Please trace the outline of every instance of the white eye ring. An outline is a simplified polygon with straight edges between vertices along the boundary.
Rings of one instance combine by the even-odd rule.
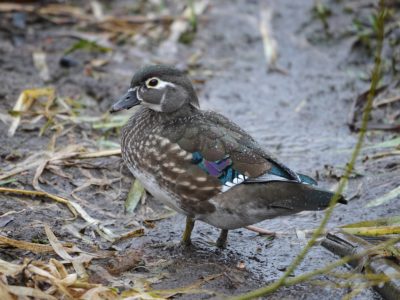
[[[156,77],[151,77],[153,78],[149,78],[145,83],[147,88],[153,89],[157,89],[160,90],[166,88],[167,86],[171,87],[175,87],[175,84],[174,84],[170,82],[164,81]],[[157,81],[157,84],[155,84],[155,81]],[[154,85],[150,84],[152,83],[156,85]]]
[[[158,78],[154,77],[151,78],[146,81],[146,86],[149,88],[157,88],[157,87],[160,82],[160,80]]]

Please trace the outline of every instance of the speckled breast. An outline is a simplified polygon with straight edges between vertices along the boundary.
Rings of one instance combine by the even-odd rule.
[[[179,212],[192,216],[211,212],[215,210],[214,206],[207,201],[219,192],[219,181],[211,178],[202,170],[192,163],[193,154],[184,150],[177,144],[162,135],[163,126],[159,114],[143,109],[134,114],[122,130],[122,138],[121,142],[122,152],[122,156],[126,164],[135,177],[139,179],[147,190],[155,197]]]

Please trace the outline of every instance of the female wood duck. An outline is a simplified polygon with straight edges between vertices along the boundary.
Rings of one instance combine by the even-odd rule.
[[[189,79],[180,71],[172,67],[160,65],[146,66],[134,75],[127,93],[112,106],[111,113],[139,105],[140,107],[123,127],[121,144],[123,160],[133,174],[153,196],[175,210],[187,216],[186,228],[181,242],[188,246],[195,220],[201,220],[222,230],[216,246],[225,247],[228,230],[242,227],[279,216],[293,214],[305,210],[321,210],[328,206],[333,193],[315,187],[316,182],[307,176],[296,173],[274,158],[267,152],[246,132],[225,117],[215,112],[200,110],[197,96]],[[339,202],[346,203],[342,197]]]

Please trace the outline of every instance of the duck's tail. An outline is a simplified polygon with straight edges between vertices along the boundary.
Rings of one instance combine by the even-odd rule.
[[[322,210],[328,207],[334,193],[317,187],[317,182],[312,178],[306,175],[294,173],[297,177],[297,180],[289,179],[284,177],[285,174],[274,166],[271,171],[256,178],[246,179],[245,184],[255,184],[253,188],[256,194],[255,196],[263,199],[263,203],[269,207],[293,213],[296,212],[306,210]],[[347,204],[347,200],[340,194],[337,203]]]
[[[253,188],[249,192],[252,197],[263,199],[261,200],[267,207],[282,210],[281,213],[285,214],[284,211],[288,214],[305,210],[309,210],[309,211],[326,209],[329,205],[334,193],[320,188],[314,185],[301,182],[289,181],[282,181],[279,180],[275,181],[271,181],[260,183],[247,183],[249,184],[253,184]],[[337,203],[347,204],[347,200],[341,195],[340,195]]]
[[[335,193],[320,188],[313,185],[295,182],[286,182],[271,182],[266,184],[270,185],[269,189],[274,189],[276,188],[280,190],[280,199],[286,199],[283,201],[277,201],[272,204],[274,206],[290,207],[294,210],[322,210],[327,208],[330,204],[331,200]],[[347,204],[347,200],[340,194],[337,203]]]
[[[303,174],[297,173],[302,183],[309,184],[313,186],[314,193],[320,197],[320,199],[321,203],[325,203],[326,205],[325,207],[329,206],[330,201],[333,196],[336,193],[320,189],[316,187],[317,183],[314,179],[308,176]],[[346,204],[349,202],[341,195],[339,195],[339,197],[337,201],[337,203]]]
[[[333,192],[321,189],[315,186],[309,185],[300,184],[302,188],[301,189],[301,193],[299,189],[299,191],[302,195],[298,195],[303,198],[307,208],[304,210],[315,210],[324,209],[328,207],[335,193]],[[344,195],[340,195],[336,203],[346,204],[349,202],[342,196]]]

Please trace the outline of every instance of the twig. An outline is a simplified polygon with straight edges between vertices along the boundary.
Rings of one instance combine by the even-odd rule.
[[[293,282],[293,280],[287,280],[288,276],[292,273],[303,260],[311,247],[313,246],[324,229],[348,181],[349,177],[353,170],[357,158],[361,150],[366,132],[369,117],[372,107],[374,97],[381,74],[381,56],[384,34],[384,20],[386,15],[386,11],[384,7],[384,0],[380,0],[379,9],[379,14],[377,20],[378,31],[377,29],[378,38],[375,61],[374,67],[371,78],[371,84],[367,98],[367,102],[363,113],[362,124],[356,145],[353,151],[350,161],[347,166],[345,173],[341,179],[337,189],[331,200],[328,208],[323,219],[307,244],[281,277],[281,278],[269,285],[242,295],[231,298],[237,300],[241,300],[250,299],[270,294],[289,282]]]
[[[276,232],[271,231],[255,226],[250,225],[245,227],[245,228],[249,230],[260,234],[261,235],[263,235],[276,236]]]
[[[381,249],[377,249],[370,253],[368,259],[361,258],[357,260],[353,260],[348,263],[360,272],[365,269],[365,274],[354,274],[349,278],[344,277],[343,274],[335,274],[334,276],[348,280],[361,278],[367,281],[363,284],[373,287],[382,295],[384,299],[397,299],[400,292],[400,267],[387,258],[398,257],[398,251],[395,246],[391,245]],[[348,256],[371,248],[372,245],[363,239],[353,235],[344,233],[342,227],[341,231],[335,231],[329,234],[323,242],[322,245],[335,254],[341,256]]]

